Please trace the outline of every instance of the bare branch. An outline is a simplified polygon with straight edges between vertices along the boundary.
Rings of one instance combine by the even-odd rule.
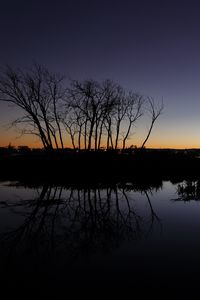
[[[143,149],[150,136],[151,133],[155,122],[162,113],[164,108],[163,100],[161,103],[160,103],[156,105],[153,98],[152,97],[148,97],[147,101],[148,99],[149,108],[148,110],[151,116],[151,122],[147,135],[142,144],[141,149]]]

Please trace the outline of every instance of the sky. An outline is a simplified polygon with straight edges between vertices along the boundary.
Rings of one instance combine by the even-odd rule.
[[[101,80],[109,78],[119,83],[126,88],[154,98],[158,102],[164,100],[164,110],[154,129],[147,145],[148,147],[171,148],[200,148],[200,8],[200,1],[153,1],[141,0],[136,1],[88,0],[50,0],[0,0],[0,71],[6,64],[22,68],[29,67],[34,61],[47,66],[50,70],[65,74],[68,78]],[[4,103],[0,103],[0,146],[5,146],[9,144],[18,145],[28,144],[32,147],[37,146],[37,140],[31,136],[19,137],[20,133],[8,125],[20,114],[18,110]],[[142,128],[138,128],[130,144],[140,143],[144,137],[148,127],[148,119]]]

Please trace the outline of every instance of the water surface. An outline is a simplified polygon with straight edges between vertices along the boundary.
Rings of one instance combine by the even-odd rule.
[[[44,185],[32,187],[23,185],[16,182],[0,182],[0,226],[1,282],[2,286],[11,286],[17,290],[23,289],[40,291],[45,294],[57,293],[67,289],[91,290],[91,288],[102,289],[128,289],[132,290],[141,289],[194,289],[198,284],[200,272],[200,210],[199,183],[195,181],[172,184],[171,182],[163,182],[157,185],[142,186],[132,183],[115,184],[108,186],[100,183],[92,186],[64,186]]]

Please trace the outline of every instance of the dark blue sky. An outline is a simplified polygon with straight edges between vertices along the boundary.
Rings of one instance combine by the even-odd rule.
[[[62,1],[0,0],[0,34],[1,38],[0,55],[0,67],[7,63],[13,66],[27,67],[34,61],[41,63],[52,69],[71,77],[80,79],[93,78],[98,80],[110,78],[120,83],[125,87],[135,90],[143,94],[153,96],[158,101],[164,98],[165,110],[156,127],[149,144],[150,146],[165,147],[200,147],[200,3],[196,1],[109,1],[94,1],[81,0]],[[11,131],[6,131],[4,125],[15,116],[15,109],[7,109],[5,105],[0,104],[0,133],[4,144],[17,134]],[[16,143],[23,143],[22,139]]]

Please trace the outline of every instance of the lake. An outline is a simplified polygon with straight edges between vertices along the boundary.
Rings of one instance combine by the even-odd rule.
[[[148,185],[140,185],[133,182],[118,183],[107,186],[103,183],[93,184],[56,186],[47,184],[43,185],[25,185],[20,182],[0,182],[0,261],[1,287],[11,287],[15,292],[26,291],[42,295],[57,294],[78,289],[82,291],[95,290],[130,290],[139,291],[143,289],[160,290],[180,290],[193,289],[198,286],[200,271],[200,197],[199,181],[185,181],[181,183],[174,183],[166,181]]]

